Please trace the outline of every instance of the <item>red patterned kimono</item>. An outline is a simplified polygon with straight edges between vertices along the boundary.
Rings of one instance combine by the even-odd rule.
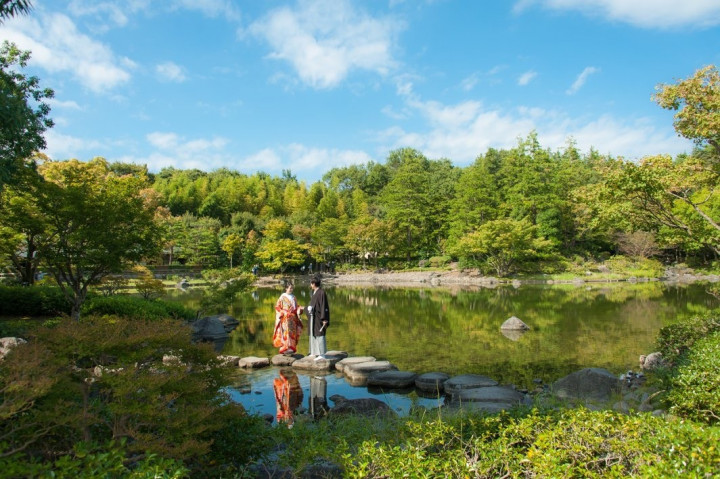
[[[273,346],[279,348],[280,355],[288,352],[295,353],[297,350],[297,346],[302,328],[302,323],[299,317],[299,311],[300,309],[294,296],[287,293],[283,293],[278,300],[275,307],[276,313],[275,327],[273,337]]]
[[[278,423],[286,423],[288,427],[292,427],[294,420],[294,411],[301,405],[303,398],[303,392],[297,376],[293,371],[280,371],[278,378],[274,379],[273,386],[277,409],[277,417]]]

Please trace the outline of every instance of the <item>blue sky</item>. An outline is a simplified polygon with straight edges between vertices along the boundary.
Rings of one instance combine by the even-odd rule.
[[[54,159],[105,157],[110,160],[146,164],[153,172],[167,166],[212,170],[225,167],[250,174],[260,170],[277,176],[286,168],[302,180],[316,181],[332,167],[370,161],[383,162],[392,148],[414,147],[431,159],[446,158],[465,167],[489,148],[510,148],[534,129],[543,147],[562,148],[571,137],[584,153],[592,147],[601,152],[634,160],[648,154],[689,152],[691,145],[672,130],[672,115],[651,101],[656,86],[690,76],[703,65],[720,64],[720,2],[716,0],[306,0],[283,1],[267,0],[35,0],[33,14],[0,24],[0,36],[34,52],[28,70],[56,92],[51,114],[57,125],[47,133],[47,153]]]

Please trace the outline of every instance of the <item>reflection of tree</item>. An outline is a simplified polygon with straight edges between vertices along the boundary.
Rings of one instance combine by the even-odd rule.
[[[419,372],[442,371],[450,374],[471,373],[485,374],[499,380],[529,386],[525,381],[540,377],[547,381],[582,367],[606,367],[612,371],[636,367],[639,354],[650,352],[659,328],[674,321],[701,313],[717,306],[718,300],[705,293],[701,285],[668,286],[658,282],[633,284],[625,283],[507,287],[469,291],[451,291],[440,288],[410,289],[359,287],[328,288],[334,324],[328,336],[329,349],[347,350],[351,355],[369,355],[389,360],[401,369]],[[245,355],[271,355],[272,304],[278,293],[272,289],[258,289],[259,302],[249,296],[234,306],[235,316],[242,323],[232,334],[228,354]],[[514,314],[533,328],[515,342],[508,340],[499,330],[501,323]],[[300,347],[307,347],[304,335]]]

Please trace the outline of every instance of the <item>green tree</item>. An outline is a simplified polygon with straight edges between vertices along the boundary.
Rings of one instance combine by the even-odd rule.
[[[306,259],[307,246],[300,243],[295,240],[286,238],[278,239],[269,239],[265,238],[255,254],[265,268],[271,271],[278,271],[283,274],[288,267],[298,266],[304,263]]]
[[[2,0],[0,3],[0,23],[7,18],[29,13],[32,8],[32,2],[28,0]]]
[[[43,149],[46,144],[43,135],[46,129],[53,127],[53,121],[49,118],[50,106],[44,101],[54,96],[53,90],[40,88],[38,77],[24,75],[22,71],[30,57],[30,52],[20,50],[14,45],[6,41],[0,48],[0,96],[3,100],[0,104],[0,190],[6,184],[15,182],[20,172],[28,167],[34,167],[34,163],[26,161],[33,153]],[[29,2],[15,1],[17,2],[4,2],[0,9],[0,19],[26,11],[29,7]]]
[[[133,269],[136,275],[136,278],[134,284],[137,291],[147,300],[164,295],[165,289],[162,280],[156,278],[151,270],[145,266],[137,265]]]
[[[155,220],[155,209],[147,204],[142,193],[146,185],[143,179],[130,176],[119,177],[111,173],[107,162],[100,157],[86,163],[75,160],[45,163],[39,170],[44,180],[35,193],[38,208],[46,218],[48,241],[42,243],[39,248],[42,258],[72,305],[71,316],[77,320],[89,286],[111,273],[116,273],[131,264],[158,253],[161,245],[161,230]]]
[[[242,237],[237,233],[231,233],[223,240],[221,248],[228,256],[230,264],[230,268],[234,267],[233,266],[233,257],[236,253],[240,249],[244,242]]]
[[[517,266],[523,262],[542,255],[550,246],[550,242],[542,238],[537,237],[537,226],[533,225],[527,220],[500,219],[487,222],[481,226],[474,232],[468,234],[459,241],[455,247],[454,254],[482,262],[491,268],[499,276],[505,276],[515,270]]]

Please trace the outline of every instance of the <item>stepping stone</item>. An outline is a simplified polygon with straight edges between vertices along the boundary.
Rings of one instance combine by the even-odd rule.
[[[388,370],[373,373],[368,377],[367,384],[368,387],[379,387],[392,389],[394,388],[398,389],[407,388],[413,386],[417,375],[416,373],[401,371]]]
[[[348,399],[340,395],[334,395],[329,398],[335,405],[330,410],[330,414],[334,415],[343,414],[353,414],[367,416],[395,416],[396,414],[385,402],[372,398]]]
[[[415,386],[419,389],[424,392],[436,394],[444,394],[444,383],[451,377],[445,373],[435,372],[430,372],[417,376],[415,380]]]
[[[452,396],[455,393],[464,389],[469,389],[482,387],[497,386],[498,382],[486,376],[471,374],[466,374],[453,377],[447,380],[444,384],[445,393]]]
[[[392,370],[398,370],[393,364],[388,361],[370,361],[368,362],[364,362],[346,365],[343,369],[344,374],[351,379],[368,378],[372,373],[376,372]]]
[[[348,353],[344,351],[334,350],[330,350],[332,351],[328,351],[324,354],[327,356],[340,356],[342,360],[343,359],[348,357]]]
[[[342,372],[346,365],[374,361],[377,359],[370,356],[359,356],[357,357],[348,357],[339,361],[336,365],[336,369]]]
[[[292,367],[298,369],[316,371],[328,371],[332,370],[340,359],[339,357],[326,356],[326,358],[315,360],[315,356],[306,356],[292,363]]]
[[[238,366],[242,368],[250,368],[254,369],[259,368],[266,367],[270,365],[270,360],[267,358],[263,358],[252,356],[249,357],[241,358],[238,363]]]
[[[482,387],[469,389],[462,389],[453,394],[451,402],[472,402],[495,403],[505,403],[513,405],[522,404],[525,399],[525,395],[509,387],[495,386]]]
[[[279,354],[272,357],[271,363],[276,366],[290,366],[296,361],[303,358],[303,355],[300,354],[288,355]]]

